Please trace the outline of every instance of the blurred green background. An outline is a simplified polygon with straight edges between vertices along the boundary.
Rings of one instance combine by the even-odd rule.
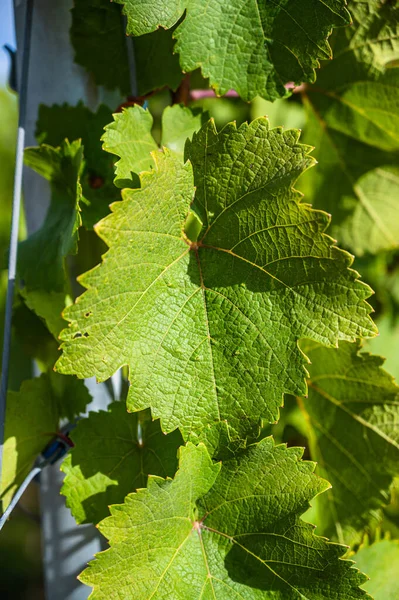
[[[0,562],[1,566],[0,583],[0,598],[18,600],[41,600],[44,596],[41,560],[40,524],[37,483],[33,483],[24,495],[12,518],[6,525],[0,534]],[[3,340],[5,294],[7,273],[5,268],[10,229],[13,180],[17,123],[17,106],[16,95],[3,86],[0,90],[0,163],[1,167],[0,188],[0,335]],[[22,371],[13,368],[11,372],[10,384],[14,389],[18,388],[21,380],[27,375],[26,369],[28,362],[27,358],[18,364]],[[12,350],[13,355],[19,350],[14,346]],[[21,234],[23,234],[23,223],[21,223]]]

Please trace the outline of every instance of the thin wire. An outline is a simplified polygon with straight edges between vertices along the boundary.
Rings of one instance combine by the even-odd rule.
[[[36,459],[31,470],[17,490],[5,512],[0,518],[0,531],[16,506],[19,500],[31,481],[44,467],[54,464],[66,455],[66,454],[73,446],[73,442],[69,439],[69,434],[76,426],[76,420],[66,424],[46,446]]]
[[[3,514],[0,519],[0,532],[3,527],[28,486],[37,474],[41,472],[42,468],[40,467],[34,467],[28,474],[16,492],[6,510]]]
[[[33,10],[33,0],[27,0],[25,18],[21,79],[19,93],[19,117],[16,152],[12,213],[8,269],[8,283],[6,300],[4,334],[0,392],[0,478],[2,471],[2,467],[5,421],[7,392],[8,386],[10,356],[12,309],[15,285],[17,258],[19,222],[20,218],[21,191],[22,185],[23,159],[25,139],[25,130],[27,99],[27,90]]]

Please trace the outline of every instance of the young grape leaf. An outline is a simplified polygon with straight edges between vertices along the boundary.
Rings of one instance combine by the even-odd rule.
[[[3,510],[7,507],[13,495],[32,467],[35,459],[57,432],[60,418],[65,417],[69,419],[84,411],[87,404],[91,398],[83,382],[71,377],[65,377],[55,373],[43,374],[38,378],[24,381],[19,392],[8,392],[5,425],[5,436],[2,477],[0,491],[0,498]]]
[[[399,562],[399,540],[383,540],[360,549],[353,558],[356,562],[356,566],[367,574],[371,579],[361,586],[376,600],[396,600],[399,596],[399,580],[397,576],[397,570]]]
[[[111,548],[97,556],[79,578],[94,588],[90,598],[96,600],[108,598],[116,592],[121,598],[139,600],[170,598],[197,600],[201,598],[254,600],[282,598],[286,600],[336,598],[342,600],[369,597],[358,586],[366,579],[346,561],[339,559],[346,549],[314,535],[314,527],[299,519],[312,499],[328,487],[328,483],[313,474],[314,464],[301,461],[302,449],[276,446],[271,438],[266,438],[258,444],[251,446],[235,458],[213,465],[205,447],[189,444],[180,450],[179,470],[173,481],[149,476],[147,489],[128,495],[124,504],[111,507],[111,516],[100,523],[99,529],[109,540]]]
[[[333,27],[350,24],[350,18],[343,0],[314,0],[304,3],[291,0],[282,4],[261,2],[257,0],[211,0],[205,4],[198,0],[117,0],[123,7],[128,20],[127,33],[138,37],[161,27],[170,29],[185,14],[184,18],[173,34],[176,39],[175,51],[180,54],[180,64],[184,72],[190,72],[200,67],[204,77],[208,79],[218,94],[223,94],[232,88],[245,100],[251,100],[258,95],[270,100],[288,95],[284,84],[291,82],[314,81],[316,69],[320,59],[331,58],[331,50],[327,40]]]
[[[66,139],[58,149],[46,144],[36,148],[26,148],[25,153],[25,163],[41,175],[50,181],[51,191],[51,202],[44,223],[40,229],[19,245],[18,270],[21,286],[21,293],[30,309],[44,319],[50,331],[56,337],[65,324],[61,317],[61,313],[66,304],[69,287],[66,277],[65,260],[68,255],[76,253],[78,237],[78,229],[81,224],[80,209],[81,194],[80,175],[82,164],[82,149],[80,140],[70,143]]]
[[[75,447],[62,463],[62,470],[66,475],[61,493],[66,496],[66,503],[78,523],[90,522],[96,524],[109,514],[108,505],[122,502],[128,493],[146,486],[148,474],[164,477],[173,477],[177,468],[177,451],[182,442],[181,434],[177,431],[165,436],[162,432],[158,421],[152,421],[149,411],[130,414],[126,414],[126,406],[122,401],[111,404],[107,412],[91,412],[87,418],[80,421],[77,427],[70,435]]]
[[[120,157],[115,166],[115,175],[114,184],[119,187],[139,187],[140,183],[137,173],[150,169],[153,165],[153,160],[150,153],[159,148],[151,134],[153,120],[151,113],[138,105],[133,106],[113,115],[114,121],[109,123],[105,128],[105,132],[102,138],[104,150]]]
[[[332,483],[332,489],[319,499],[320,531],[329,537],[333,536],[348,543],[354,532],[363,530],[379,507],[389,502],[389,488],[395,475],[399,475],[399,390],[391,376],[382,369],[383,359],[366,353],[359,353],[360,343],[355,344],[341,343],[337,349],[328,349],[306,342],[302,347],[311,360],[310,373],[308,384],[309,396],[301,400],[308,420],[311,455],[318,463],[318,472]]]
[[[364,300],[372,293],[350,268],[352,257],[333,246],[325,233],[329,217],[300,202],[300,194],[291,187],[301,172],[312,164],[308,147],[298,144],[298,131],[269,130],[267,119],[263,118],[237,128],[232,123],[218,134],[211,120],[186,145],[186,154],[191,160],[185,164],[168,150],[153,153],[155,170],[141,174],[141,189],[124,191],[124,202],[113,204],[112,211],[95,229],[110,248],[101,265],[79,278],[82,285],[89,289],[64,313],[71,325],[61,333],[63,353],[56,367],[60,372],[77,374],[81,378],[95,375],[102,382],[123,365],[129,365],[131,383],[127,403],[131,411],[151,407],[154,418],[160,417],[164,432],[180,427],[184,436],[210,423],[226,420],[244,438],[249,427],[262,417],[275,422],[283,393],[305,394],[304,357],[296,345],[299,338],[308,337],[327,345],[335,345],[339,339],[374,336],[375,328],[368,314],[371,309]],[[187,220],[203,227],[198,239],[188,239],[184,229]]]
[[[316,146],[319,168],[305,175],[299,185],[314,206],[333,212],[334,217],[332,233],[339,241],[359,255],[398,247],[399,233],[399,220],[397,216],[397,199],[399,195],[399,118],[398,101],[399,69],[391,62],[399,58],[399,9],[391,3],[380,0],[352,0],[350,7],[354,20],[354,26],[337,32],[334,48],[334,60],[322,66],[316,85],[305,88],[304,100],[308,116],[305,139]]]
[[[208,113],[201,110],[201,108],[190,108],[180,105],[175,105],[166,107],[162,115],[162,134],[161,145],[171,149],[183,159],[185,146],[187,139],[191,140],[193,136],[209,119]]]
[[[36,127],[36,136],[39,143],[45,143],[56,147],[61,145],[64,139],[74,140],[81,138],[83,147],[84,159],[84,164],[80,180],[82,187],[81,217],[83,225],[89,229],[109,212],[109,205],[113,202],[120,199],[120,193],[113,183],[114,173],[113,162],[107,154],[102,150],[101,137],[105,126],[112,121],[112,111],[104,105],[99,106],[95,114],[80,102],[75,107],[67,104],[47,106],[43,105],[39,106],[39,115]]]
[[[153,122],[152,113],[138,105],[134,106],[123,110],[119,113],[113,115],[114,121],[105,127],[105,132],[102,138],[103,142],[103,149],[121,158],[116,164],[115,185],[119,187],[140,187],[140,181],[138,175],[142,171],[151,169],[154,165],[151,152],[159,148],[151,133]],[[207,114],[198,109],[192,109],[179,105],[173,105],[165,109],[162,115],[162,146],[166,146],[183,158],[185,142],[187,138],[191,138],[195,131],[199,130],[207,118]]]
[[[153,90],[168,85],[172,90],[176,90],[182,78],[178,57],[173,54],[173,44],[172,31],[159,30],[134,40],[135,76],[137,81],[131,82],[129,66],[127,43],[133,43],[125,36],[121,7],[107,0],[75,0],[72,10],[71,41],[75,51],[75,62],[93,74],[96,83],[110,89],[118,88],[123,95],[131,95],[136,83],[139,95],[143,95]]]

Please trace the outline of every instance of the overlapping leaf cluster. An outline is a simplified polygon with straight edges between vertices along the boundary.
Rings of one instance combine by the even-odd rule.
[[[172,35],[177,40],[175,51],[179,54],[182,70],[189,72],[200,67],[204,77],[208,78],[218,94],[223,94],[232,88],[245,100],[250,100],[259,95],[272,101],[287,94],[285,84],[289,82],[315,81],[315,70],[319,65],[319,60],[331,57],[331,50],[327,40],[333,27],[347,25],[350,20],[344,1],[328,1],[265,3],[258,0],[212,0],[205,4],[198,0],[163,0],[156,2],[149,0],[118,0],[124,7],[124,13],[127,17],[127,32],[137,37],[162,27],[168,30],[184,17]]]
[[[293,594],[316,586],[320,597],[327,597],[336,577],[342,597],[362,597],[356,586],[362,581],[347,563],[333,562],[334,568],[346,568],[319,579],[327,564],[344,551],[315,537],[299,516],[322,488],[308,487],[302,477],[306,472],[315,486],[322,483],[311,475],[313,467],[297,460],[301,456],[265,440],[260,446],[242,446],[237,437],[249,435],[262,418],[275,421],[283,392],[305,393],[304,359],[295,342],[306,335],[325,344],[374,333],[365,301],[370,292],[350,269],[351,257],[334,247],[324,231],[328,223],[327,216],[302,203],[292,186],[301,172],[312,164],[308,147],[300,145],[295,131],[270,130],[265,118],[237,129],[231,125],[218,134],[212,122],[205,123],[186,146],[185,159],[173,149],[147,151],[155,146],[150,135],[151,118],[137,106],[116,116],[115,123],[107,127],[103,145],[121,158],[116,166],[116,181],[135,186],[134,175],[144,166],[152,170],[140,174],[140,187],[123,191],[123,201],[112,206],[112,213],[95,228],[110,248],[100,265],[80,279],[87,290],[66,314],[71,326],[63,332],[63,354],[57,366],[60,371],[106,379],[124,363],[130,366],[129,408],[134,411],[150,406],[165,432],[179,427],[185,437],[206,441],[211,454],[220,454],[220,439],[230,439],[232,451],[225,459],[219,476],[187,501],[190,478],[206,479],[205,468],[181,469],[172,483],[150,478],[147,492],[129,495],[116,512],[126,524],[126,535],[114,538],[110,529],[103,529],[113,548],[82,577],[94,587],[93,597],[106,597],[121,577],[126,597],[143,597],[160,592],[196,598],[207,592],[223,597],[227,588],[247,597],[270,597],[270,593]],[[97,521],[105,503],[124,500],[125,493],[137,486],[134,465],[122,485],[112,487],[119,475],[107,458],[106,439],[117,408],[109,415],[89,417],[100,452],[96,461],[80,459],[78,446],[66,466],[65,493],[77,519]],[[275,512],[267,501],[267,485],[252,509],[243,499],[252,495],[244,486],[266,476],[267,465],[292,458],[302,474],[298,481],[299,505],[291,498],[287,506],[287,517],[272,517]],[[237,517],[227,510],[214,523],[208,516],[225,486],[223,477],[231,460],[233,477],[242,470],[245,481],[237,482]],[[147,522],[147,533],[136,533],[128,511],[139,502],[149,514],[162,514],[166,524]],[[184,582],[177,593],[174,578],[189,566],[198,575],[190,580],[190,594]],[[316,569],[307,552],[299,559],[294,549],[298,543],[325,557]],[[136,558],[144,543],[155,553],[148,566]],[[89,456],[82,439],[89,440],[84,422],[78,427],[83,455]],[[121,452],[133,458],[138,448],[134,437]],[[127,425],[122,406],[118,406],[118,430]],[[316,305],[325,316],[322,328],[313,314]],[[271,480],[279,481],[286,468],[280,465]],[[209,508],[201,509],[208,490],[212,490]],[[200,446],[203,461],[213,464],[205,448]],[[126,559],[119,569],[114,559],[122,552]],[[287,536],[287,547],[275,543],[281,535]],[[230,530],[229,523],[241,522],[240,531]],[[176,489],[171,498],[157,489]],[[101,561],[111,569],[103,579]],[[256,513],[257,529],[247,516]],[[195,447],[188,445],[185,451],[194,456]],[[152,494],[162,494],[152,507]],[[294,465],[287,482],[296,478]],[[211,431],[225,429],[220,438]],[[112,435],[110,441],[115,450],[117,441]],[[257,467],[263,475],[250,472]],[[351,310],[345,311],[350,296]]]
[[[382,368],[383,359],[363,352],[361,340],[376,335],[368,300],[372,292],[352,267],[353,258],[326,233],[332,212],[333,233],[344,246],[362,254],[396,249],[399,230],[397,217],[397,9],[388,2],[351,0],[349,7],[354,26],[330,32],[351,20],[344,1],[263,3],[226,0],[166,2],[119,0],[123,7],[102,0],[74,1],[71,37],[77,62],[93,73],[98,83],[132,97],[166,86],[175,91],[184,72],[200,68],[218,94],[234,88],[245,101],[260,95],[270,100],[288,95],[286,83],[299,83],[308,117],[304,139],[315,146],[320,165],[313,170],[312,148],[299,142],[298,130],[271,129],[265,117],[240,126],[230,123],[219,131],[203,111],[175,105],[163,111],[161,140],[158,145],[151,112],[136,105],[115,113],[103,105],[94,114],[82,105],[41,107],[37,130],[40,148],[27,150],[26,162],[50,181],[52,200],[43,228],[22,244],[18,269],[22,296],[56,338],[67,320],[56,371],[24,383],[20,391],[10,395],[5,448],[7,467],[0,492],[4,507],[62,417],[72,419],[84,412],[90,396],[80,379],[93,376],[104,382],[123,366],[130,382],[126,402],[114,402],[107,410],[82,418],[72,436],[75,447],[64,463],[66,501],[78,523],[95,523],[110,542],[110,549],[98,555],[80,579],[94,588],[91,597],[215,599],[367,598],[364,576],[344,557],[346,543],[356,550],[361,568],[374,575],[383,556],[397,556],[397,543],[385,541],[367,546],[367,537],[394,531],[397,515],[394,477],[399,476],[398,386]],[[302,459],[303,450],[276,443],[267,433],[280,418],[274,436],[284,441],[288,428],[298,431],[315,463]],[[98,248],[71,269],[70,256],[93,244],[92,226],[106,249],[101,260]],[[368,586],[377,599],[396,593],[384,582]],[[85,264],[97,265],[79,277],[82,295],[68,279]],[[52,350],[30,352],[48,368],[57,354]],[[297,408],[281,408],[286,394],[297,396]],[[132,77],[132,46],[136,54],[138,91]],[[317,209],[304,202],[295,186],[300,185]],[[319,61],[332,55],[335,59],[323,65],[315,82]],[[125,24],[134,41],[124,36]]]

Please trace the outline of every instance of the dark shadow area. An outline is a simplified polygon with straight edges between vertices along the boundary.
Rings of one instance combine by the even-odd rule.
[[[70,455],[72,468],[77,466],[81,469],[72,475],[71,484],[76,487],[88,480],[92,479],[94,492],[80,502],[81,523],[97,523],[109,515],[109,505],[123,503],[127,494],[146,486],[148,474],[164,477],[173,477],[177,468],[177,450],[183,442],[180,432],[176,430],[168,435],[162,433],[158,420],[152,421],[149,410],[132,413],[127,413],[125,403],[118,401],[110,404],[108,412],[91,413],[87,419],[82,420],[72,434],[75,446]],[[88,489],[82,487],[81,496]],[[107,478],[115,482],[110,484]]]

